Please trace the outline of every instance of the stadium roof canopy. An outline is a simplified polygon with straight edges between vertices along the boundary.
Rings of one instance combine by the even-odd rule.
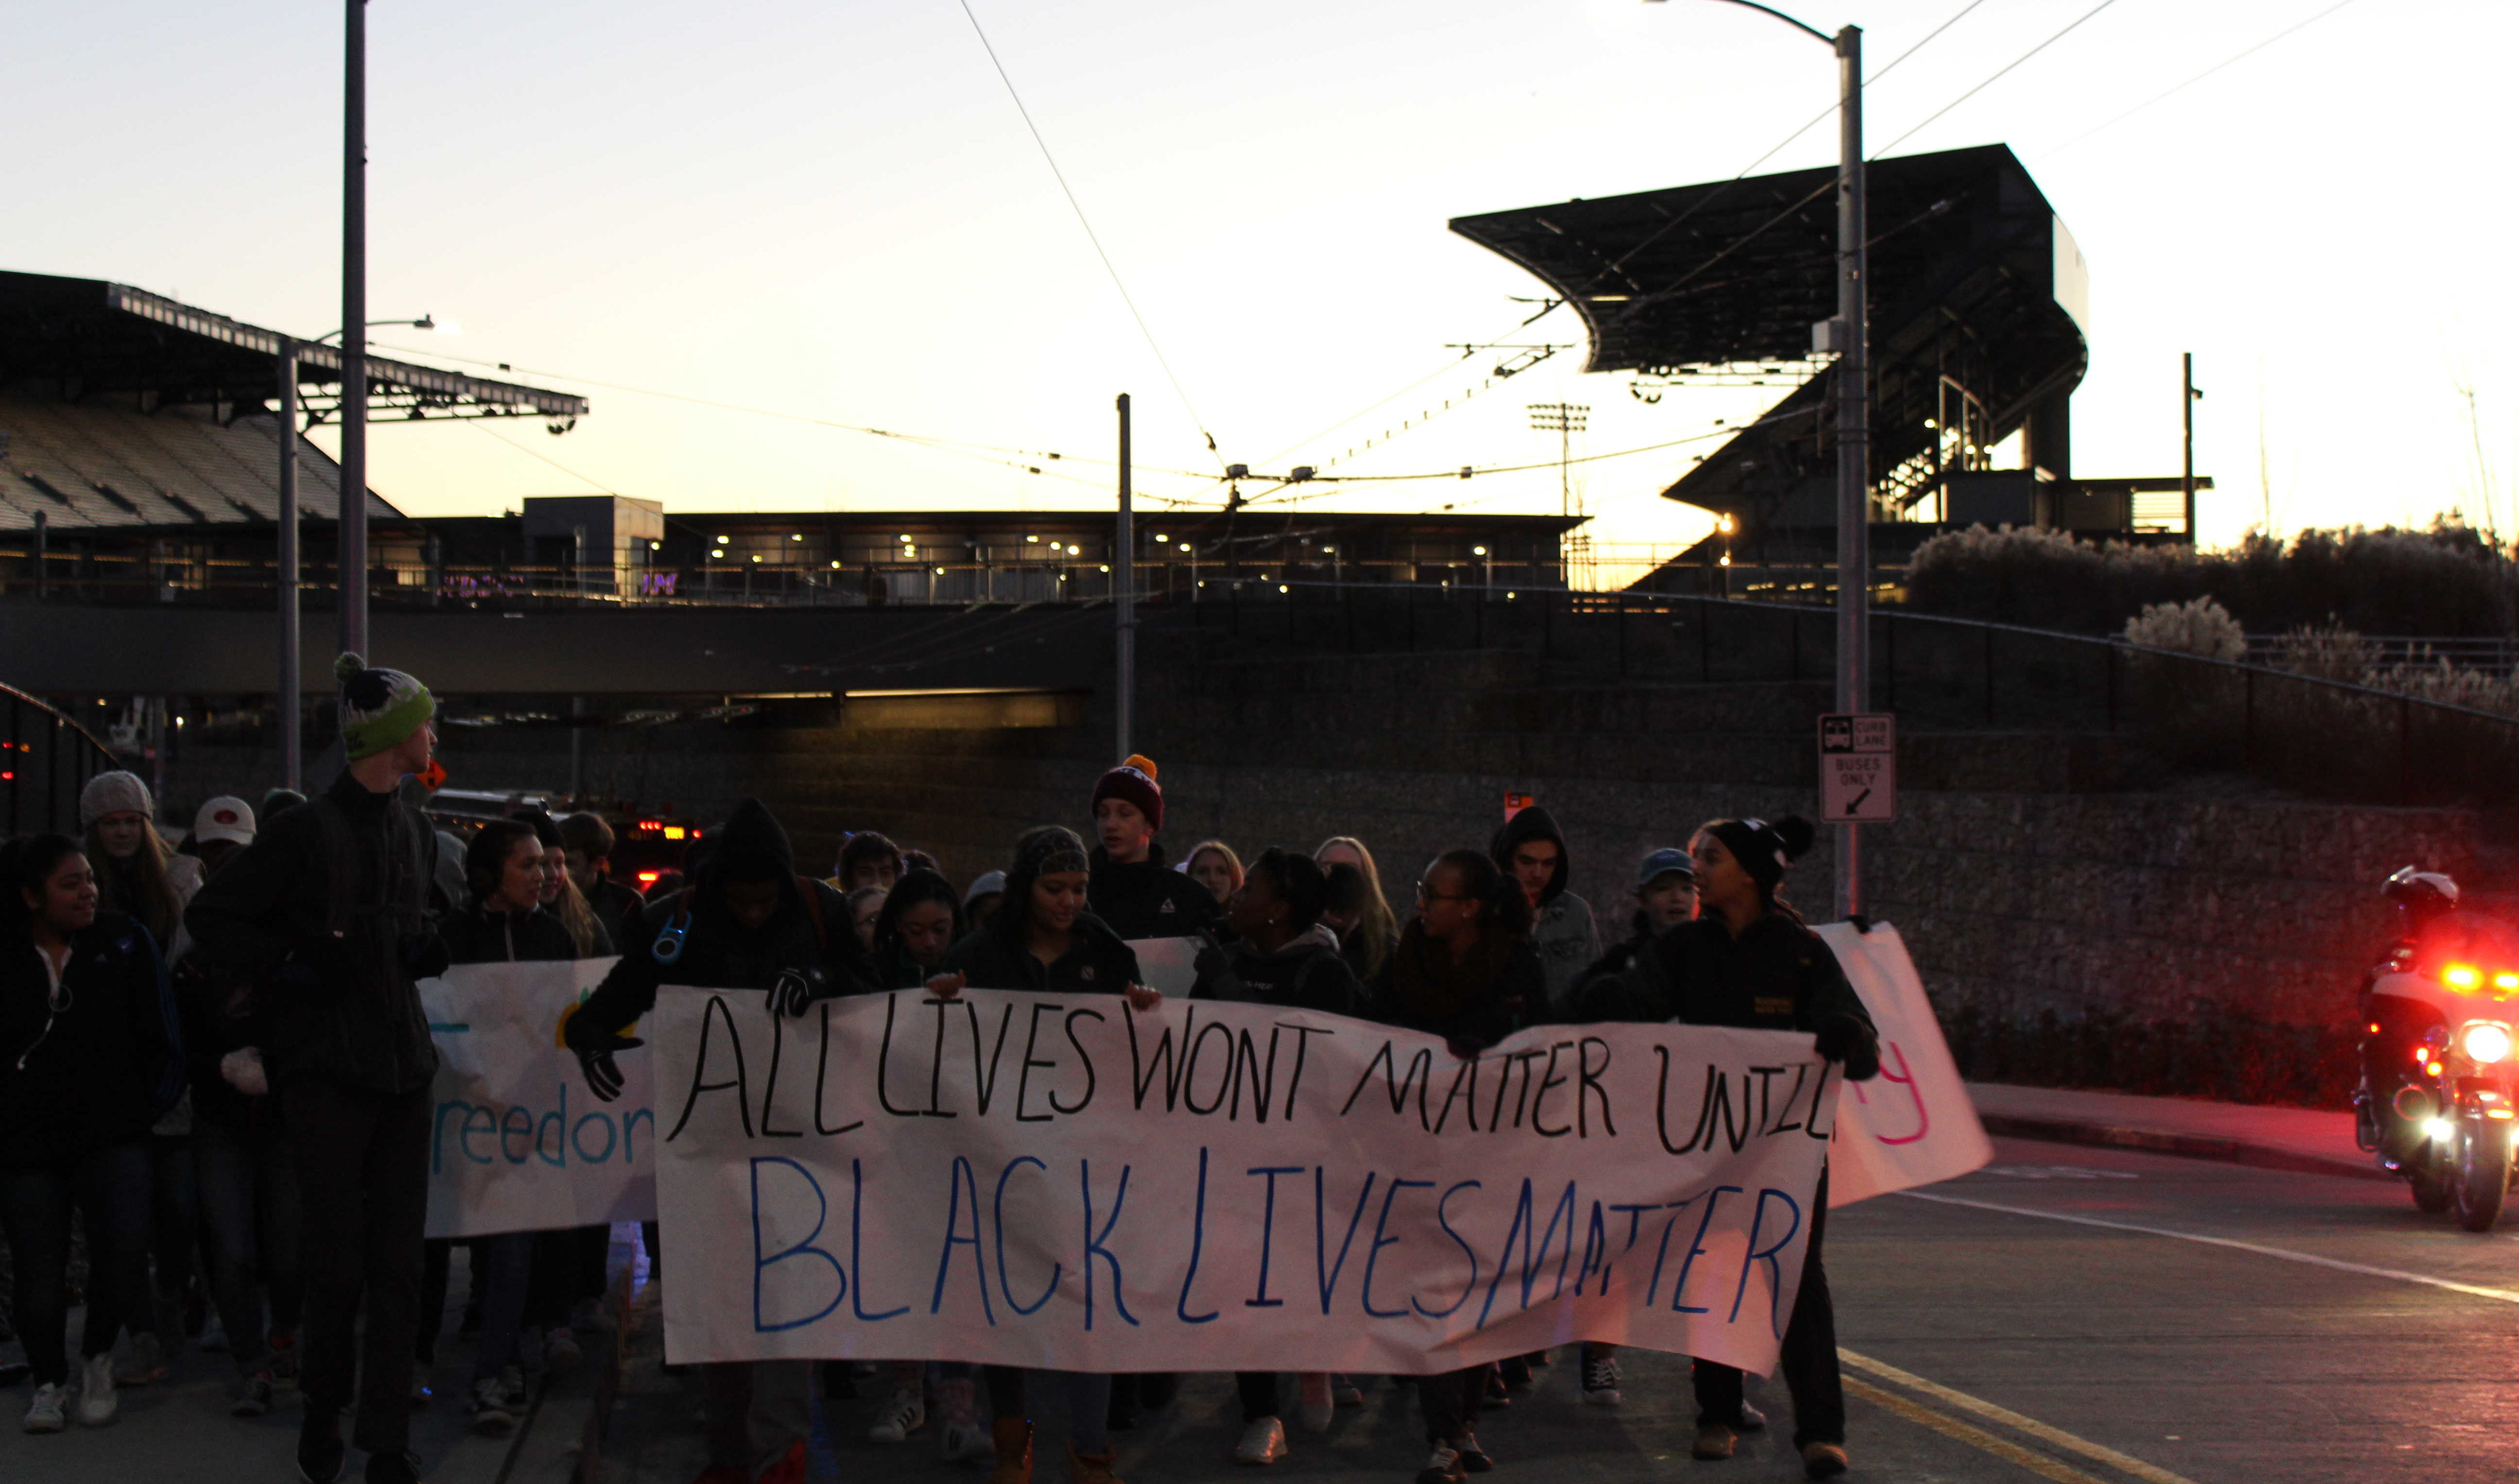
[[[65,401],[83,401],[96,396],[130,397],[144,413],[162,406],[257,404],[275,398],[284,335],[137,288],[102,281],[0,271],[0,383],[24,392],[40,384]],[[536,416],[566,421],[587,414],[583,397],[368,356],[371,416]],[[298,340],[300,398],[315,422],[338,413],[341,352],[332,346]]]
[[[1774,517],[1795,489],[1824,474],[1834,457],[1825,417],[1833,370],[1812,357],[1813,326],[1835,315],[1836,170],[1827,167],[1458,218],[1451,229],[1528,269],[1583,317],[1593,345],[1588,370],[1673,380],[1805,379],[1773,410],[1663,493],[1708,508]],[[1966,466],[1951,450],[1958,429],[1971,448],[1998,443],[2040,412],[2060,440],[2064,400],[2087,369],[2087,280],[2078,249],[2016,156],[1998,145],[1873,161],[1869,173],[1874,486],[1893,508],[1914,502],[1937,484],[1944,468]]]

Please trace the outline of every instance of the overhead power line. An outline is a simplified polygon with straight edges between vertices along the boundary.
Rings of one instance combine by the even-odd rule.
[[[2114,4],[2117,0],[2101,0],[2098,5],[1959,96],[1874,153],[1872,157],[1876,159],[1886,155],[1888,152],[1978,94],[1993,83],[2027,62]]]
[[[2088,130],[2042,155],[2042,160],[2050,158],[2265,49],[2346,8],[2356,0],[2340,0],[2335,4],[2282,29],[2204,70]]]
[[[1195,407],[1108,253],[981,24],[967,0],[958,2],[1083,231],[1154,356],[1212,455],[1223,462],[1215,438]]]

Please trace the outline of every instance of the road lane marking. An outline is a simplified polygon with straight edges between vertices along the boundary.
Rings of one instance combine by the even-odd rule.
[[[2152,1484],[2193,1484],[2183,1476],[1973,1396],[1916,1375],[1882,1362],[1842,1348],[1837,1352],[1842,1363],[2008,1426],[2052,1445],[2071,1451]]]
[[[1859,1379],[1848,1377],[1841,1382],[1847,1392],[1924,1427],[2008,1462],[2058,1484],[2109,1484],[2099,1477],[2025,1448],[1960,1419],[1938,1412]]]
[[[1913,1200],[2196,1243],[2363,1276],[2415,1284],[2506,1303],[2519,1304],[2519,1291],[2364,1264],[2231,1239],[2073,1214],[2045,1211],[1911,1190],[1892,1193]]]

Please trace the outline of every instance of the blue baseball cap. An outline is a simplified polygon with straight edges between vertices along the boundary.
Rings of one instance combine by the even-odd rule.
[[[1671,848],[1663,848],[1653,851],[1643,858],[1636,880],[1635,886],[1639,891],[1650,885],[1660,876],[1675,873],[1694,881],[1696,869],[1693,857],[1687,851]]]

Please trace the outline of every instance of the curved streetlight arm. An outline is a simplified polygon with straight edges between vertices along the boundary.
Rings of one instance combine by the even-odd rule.
[[[1793,26],[1820,41],[1833,47],[1837,44],[1837,38],[1820,30],[1781,11],[1754,0],[1725,0],[1730,3],[1760,12]]]
[[[387,326],[403,326],[434,331],[437,327],[432,315],[425,313],[418,319],[393,319],[384,321],[367,322],[364,327],[377,327]],[[345,333],[346,327],[329,332],[308,343],[325,344]]]

